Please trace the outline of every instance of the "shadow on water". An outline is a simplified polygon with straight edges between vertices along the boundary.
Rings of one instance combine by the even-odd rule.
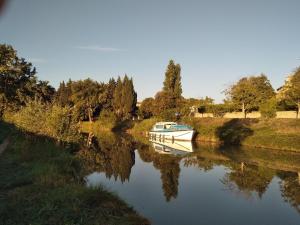
[[[252,135],[253,135],[253,130],[248,127],[250,123],[257,122],[256,120],[248,119],[240,120],[242,119],[233,119],[227,122],[222,126],[217,129],[215,135],[220,139],[224,146],[225,145],[239,145],[241,144],[243,140]]]

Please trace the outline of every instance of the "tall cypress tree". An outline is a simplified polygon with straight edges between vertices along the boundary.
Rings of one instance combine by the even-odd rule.
[[[132,79],[129,79],[127,75],[125,75],[122,81],[120,77],[118,77],[114,93],[113,104],[113,106],[114,110],[117,116],[121,118],[128,118],[133,114],[134,114],[136,106],[137,96],[136,92],[135,92]]]
[[[165,91],[167,92],[176,98],[180,98],[182,93],[181,80],[181,68],[179,64],[175,64],[173,60],[170,60],[165,75],[165,80],[163,84],[164,84],[163,91]]]
[[[173,99],[173,105],[176,105],[176,102],[180,99],[182,95],[181,76],[181,68],[179,64],[175,64],[173,60],[170,60],[165,74],[165,79],[163,85],[163,92],[165,92],[165,95]]]
[[[115,112],[115,114],[119,117],[121,117],[123,112],[122,107],[122,91],[123,87],[121,77],[120,79],[120,75],[117,80],[116,85],[114,92],[113,99],[113,108]]]

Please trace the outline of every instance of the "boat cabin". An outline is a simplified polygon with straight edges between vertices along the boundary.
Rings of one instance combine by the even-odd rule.
[[[153,128],[154,131],[156,131],[168,129],[172,126],[177,125],[178,124],[174,122],[159,122],[155,124]]]

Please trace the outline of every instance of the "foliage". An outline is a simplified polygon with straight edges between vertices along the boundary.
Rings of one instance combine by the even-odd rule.
[[[155,96],[155,102],[154,115],[157,116],[161,114],[163,112],[167,110],[172,109],[176,107],[176,104],[173,97],[171,95],[164,91],[159,91]]]
[[[176,110],[178,109],[166,109],[168,110],[164,110],[159,116],[160,119],[161,117],[161,120],[166,121],[177,121],[179,119],[180,115],[180,113]]]
[[[99,96],[104,90],[104,85],[90,79],[85,79],[87,80],[81,80],[73,82],[71,88],[72,92],[71,99],[77,109],[78,108],[85,113],[83,115],[87,115],[90,122],[92,121],[93,117],[93,115],[97,107],[99,107]]]
[[[133,80],[128,78],[126,74],[123,80],[119,77],[117,83],[112,77],[108,83],[100,83],[96,81],[89,79],[74,81],[69,80],[66,85],[63,81],[59,87],[55,98],[55,102],[60,105],[64,106],[68,105],[74,108],[74,114],[78,120],[88,120],[92,122],[94,118],[99,116],[102,110],[106,110],[114,112],[119,118],[124,119],[129,118],[135,114],[137,96],[133,84]]]
[[[170,60],[166,71],[165,74],[165,79],[163,85],[163,91],[168,93],[170,95],[175,99],[179,99],[181,96],[182,92],[181,81],[181,77],[180,72],[181,74],[181,68],[179,64],[175,64],[173,60]]]
[[[283,99],[285,99],[297,105],[298,109],[298,116],[299,118],[300,110],[300,67],[298,68],[297,68],[295,72],[291,77],[288,83],[287,81],[284,87],[285,90],[283,94]]]
[[[127,119],[134,115],[135,114],[137,98],[137,95],[134,89],[133,83],[132,79],[129,79],[126,74],[123,79],[123,81],[119,76],[116,83],[115,91],[114,89],[112,106],[117,116],[118,117],[122,119]]]
[[[38,81],[36,75],[36,69],[32,67],[32,63],[26,62],[24,58],[19,58],[16,51],[11,45],[0,44],[0,117],[4,112],[6,110],[17,110],[27,102],[33,100],[37,100],[45,102],[50,102],[56,90],[45,81]]]
[[[259,109],[260,109],[261,115],[264,118],[275,118],[276,116],[277,107],[277,103],[276,98],[271,98],[261,105]]]
[[[146,119],[152,117],[154,114],[155,104],[155,100],[152,98],[147,98],[143,100],[139,108],[139,115],[144,119]]]
[[[136,134],[145,134],[145,133],[150,131],[153,126],[156,122],[160,121],[160,119],[159,118],[151,117],[153,118],[145,119],[143,120],[136,123],[135,123],[134,127],[130,130],[131,133]]]
[[[74,119],[70,107],[63,107],[53,104],[45,104],[38,101],[32,101],[18,111],[13,113],[7,112],[4,115],[4,120],[14,124],[21,129],[27,132],[39,135],[47,136],[56,139],[56,140],[70,143],[71,142],[76,143],[79,139],[77,123]]]
[[[237,83],[233,85],[228,89],[225,92],[230,101],[234,104],[241,106],[242,110],[245,114],[246,118],[246,113],[250,112],[255,109],[258,109],[260,105],[269,99],[275,96],[275,92],[266,76],[263,73],[259,76],[243,77]]]
[[[226,113],[230,111],[229,106],[230,105],[224,104],[216,104],[212,105],[205,106],[207,107],[206,111],[210,113],[213,113],[213,116],[216,117],[223,117],[225,114]]]

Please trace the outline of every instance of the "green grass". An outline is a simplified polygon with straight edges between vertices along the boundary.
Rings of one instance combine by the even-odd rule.
[[[52,141],[46,138],[35,137],[31,135],[24,135],[16,132],[10,137],[12,143],[0,158],[0,225],[7,225],[21,224],[42,225],[54,224],[58,225],[101,224],[105,225],[126,224],[148,224],[147,220],[139,216],[136,212],[117,197],[102,188],[87,188],[84,184],[84,169],[80,159],[70,153],[62,147],[58,146]],[[4,136],[4,126],[0,126],[1,135]]]

